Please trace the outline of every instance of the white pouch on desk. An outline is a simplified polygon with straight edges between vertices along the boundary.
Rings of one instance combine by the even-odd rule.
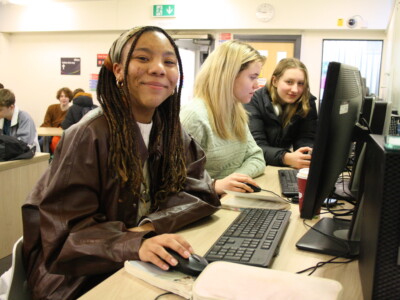
[[[311,277],[288,272],[244,265],[226,262],[218,261],[208,265],[198,277],[193,286],[193,300],[210,300],[225,299],[246,300],[250,299],[254,300],[263,299],[274,300],[291,299],[318,300],[322,299],[327,300],[339,299],[342,292],[342,285],[338,282],[334,280],[316,277]]]

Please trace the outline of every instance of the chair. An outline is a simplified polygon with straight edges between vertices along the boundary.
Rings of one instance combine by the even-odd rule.
[[[15,299],[22,300],[28,300],[31,298],[27,283],[26,275],[23,263],[22,251],[23,237],[20,237],[18,241],[14,244],[13,249],[12,257],[11,276],[11,282],[10,287],[6,296],[6,299],[11,300]]]

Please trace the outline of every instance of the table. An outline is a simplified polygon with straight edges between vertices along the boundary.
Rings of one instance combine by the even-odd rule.
[[[0,194],[1,192],[0,209],[1,214],[0,223],[0,234],[1,238],[0,249],[0,259],[11,254],[13,245],[22,235],[22,225],[21,208],[26,198],[31,191],[33,187],[48,166],[48,162],[50,157],[49,153],[36,153],[34,157],[30,159],[0,162]]]
[[[38,126],[37,131],[38,136],[42,136],[44,137],[43,144],[43,151],[48,153],[50,152],[49,147],[50,141],[50,137],[55,136],[62,136],[63,132],[63,129],[59,127],[39,127]]]
[[[326,261],[333,257],[316,253],[302,251],[296,248],[295,244],[308,229],[303,223],[303,219],[299,218],[299,210],[298,205],[292,204],[290,209],[292,212],[290,223],[287,230],[280,247],[280,253],[275,259],[272,265],[272,269],[287,271],[294,273],[315,265],[321,261]],[[123,269],[121,269],[81,297],[80,300],[101,299],[154,299],[165,291],[152,286],[135,278],[129,274]],[[236,211],[221,209],[213,215],[189,226],[178,232],[189,241],[198,254],[204,255],[211,246],[238,214]],[[353,300],[362,299],[361,285],[357,260],[347,264],[338,264],[326,265],[314,272],[312,276],[316,276],[333,279],[339,281],[343,287],[343,295],[342,299],[351,299]],[[278,167],[267,166],[264,174],[254,180],[263,188],[280,193],[280,188],[278,178]],[[175,295],[169,295],[161,298],[164,299],[183,299]],[[314,225],[319,219],[306,220],[307,224]]]

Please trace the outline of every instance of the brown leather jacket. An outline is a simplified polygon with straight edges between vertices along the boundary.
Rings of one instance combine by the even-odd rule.
[[[36,185],[22,208],[24,237],[24,256],[29,284],[33,299],[75,299],[105,278],[122,267],[125,260],[139,260],[138,251],[142,240],[149,232],[132,233],[127,228],[137,226],[138,199],[134,199],[132,195],[120,187],[117,181],[111,176],[107,166],[109,151],[108,143],[109,131],[105,118],[99,110],[80,123],[67,130],[57,147],[55,156],[50,166]],[[212,180],[204,168],[206,158],[204,152],[189,135],[183,132],[184,147],[186,155],[187,178],[183,190],[176,194],[170,196],[147,216],[154,225],[157,234],[173,232],[186,225],[214,213],[220,204],[219,199],[212,185]],[[162,144],[152,153],[148,153],[142,139],[139,146],[141,158],[148,159],[152,187],[160,182],[158,170],[162,160]],[[157,126],[157,117],[153,125]]]

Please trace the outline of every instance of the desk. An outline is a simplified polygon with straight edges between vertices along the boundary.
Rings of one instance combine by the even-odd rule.
[[[291,209],[292,213],[290,222],[280,248],[280,253],[275,259],[272,265],[272,269],[288,271],[294,273],[312,266],[321,261],[325,261],[333,257],[330,256],[297,250],[295,244],[308,229],[303,225],[303,221],[299,216],[299,212],[298,205],[292,204]],[[121,269],[104,281],[81,297],[80,300],[101,299],[153,299],[158,295],[162,294],[163,290],[159,289],[137,279]],[[218,212],[207,218],[189,226],[179,232],[183,236],[189,241],[198,254],[204,255],[211,246],[233,220],[237,216],[238,212],[226,210],[219,210]],[[342,299],[351,299],[353,300],[362,299],[361,285],[360,281],[357,260],[347,264],[338,264],[327,265],[315,271],[312,276],[316,276],[338,280],[343,286],[344,290]],[[254,180],[262,187],[280,193],[280,189],[278,179],[277,167],[273,167],[267,166],[264,175]],[[181,299],[181,297],[174,295],[161,298],[164,299]],[[319,220],[307,220],[308,224],[313,225]]]
[[[59,127],[39,127],[38,126],[37,131],[38,136],[42,136],[44,137],[43,144],[43,151],[49,153],[49,148],[50,140],[49,140],[51,136],[62,136],[63,132],[63,129]]]
[[[30,159],[0,162],[0,189],[1,193],[0,208],[1,215],[0,222],[0,235],[1,239],[0,248],[0,259],[11,254],[13,245],[22,235],[22,228],[21,207],[35,184],[48,166],[48,163],[50,155],[47,153],[36,153],[34,157]]]

